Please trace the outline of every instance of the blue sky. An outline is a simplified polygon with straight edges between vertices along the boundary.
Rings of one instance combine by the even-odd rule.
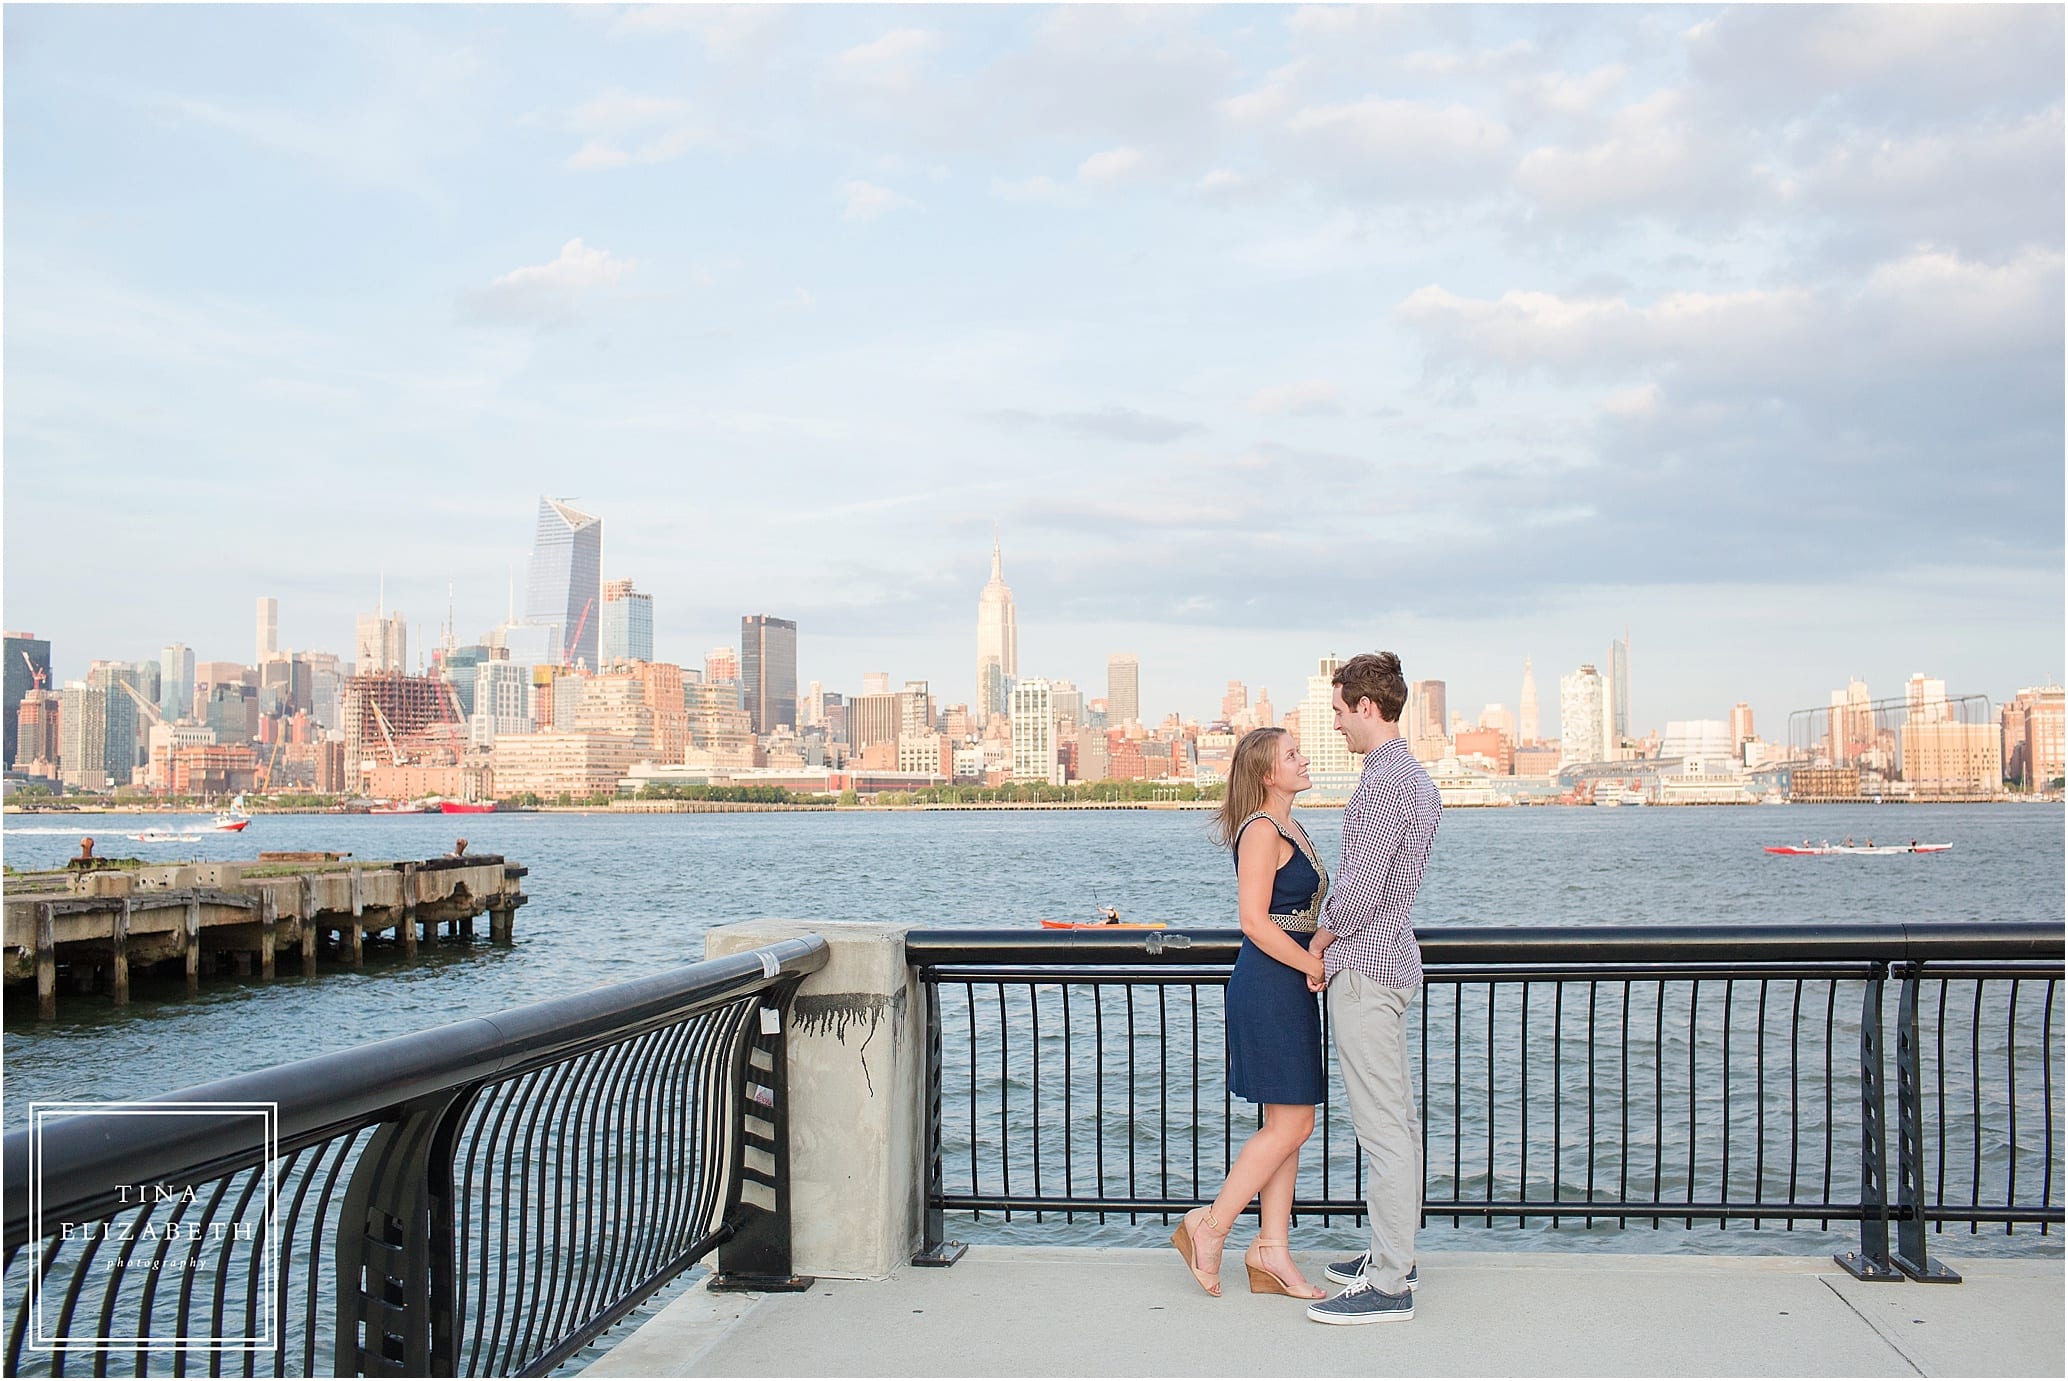
[[[869,669],[928,680],[951,702],[973,692],[974,615],[996,523],[1019,607],[1022,671],[1102,687],[1109,652],[1141,655],[1145,711],[1209,714],[1232,676],[1290,706],[1318,654],[1390,646],[1467,710],[1515,699],[1526,655],[1549,711],[1557,678],[1631,630],[1635,723],[1718,716],[1746,697],[1768,736],[1853,674],[1888,695],[1914,670],[1996,698],[2063,672],[2063,23],[2059,7],[1486,8],[10,6],[5,19],[5,624],[52,638],[60,677],[183,639],[204,659],[251,657],[253,597],[277,595],[283,644],[344,650],[385,569],[389,603],[432,632],[452,595],[463,640],[499,621],[544,492],[604,517],[606,571],[654,594],[659,655],[693,664],[752,611],[798,619],[801,677],[853,692]]]

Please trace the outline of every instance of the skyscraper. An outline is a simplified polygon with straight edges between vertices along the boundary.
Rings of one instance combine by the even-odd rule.
[[[1342,663],[1332,652],[1319,660],[1317,673],[1307,678],[1306,695],[1298,711],[1300,751],[1309,759],[1310,771],[1317,773],[1355,773],[1362,764],[1351,751],[1345,738],[1334,726],[1333,676]]]
[[[1603,730],[1607,722],[1604,708],[1605,680],[1592,664],[1583,664],[1577,672],[1560,680],[1561,704],[1560,766],[1601,761],[1604,756]]]
[[[796,727],[796,623],[765,615],[742,616],[740,678],[753,732],[766,735],[779,726]]]
[[[1051,684],[1045,679],[1031,678],[1015,685],[1012,692],[1011,716],[1012,728],[1012,777],[1014,781],[1057,782],[1056,742]]]
[[[59,724],[61,781],[68,787],[99,790],[110,784],[106,755],[108,690],[77,681],[68,682],[60,693]]]
[[[1604,689],[1604,758],[1618,758],[1621,747],[1630,738],[1629,693],[1629,638],[1627,633],[1620,639],[1613,639],[1610,646],[1608,668]]]
[[[89,667],[88,685],[105,693],[104,723],[105,727],[104,765],[112,783],[117,786],[130,784],[136,764],[139,742],[137,705],[124,686],[134,687],[134,668],[130,663],[96,660]]]
[[[30,691],[49,687],[50,643],[27,633],[7,633],[4,637],[4,708],[0,708],[0,714],[4,714],[4,765],[11,769],[16,761],[18,747],[17,724],[20,704]]]
[[[1421,680],[1410,683],[1408,705],[1411,709],[1404,729],[1411,741],[1418,739],[1441,739],[1447,735],[1447,684],[1441,680]]]
[[[980,594],[977,627],[977,678],[976,705],[978,722],[988,721],[992,714],[1007,708],[1006,698],[1017,675],[1017,627],[1013,595],[1002,576],[1002,550],[994,537],[990,578]]]
[[[602,526],[601,519],[581,512],[561,501],[542,496],[531,563],[527,613],[528,621],[548,627],[547,656],[550,663],[561,665],[583,664],[592,669],[599,665]]]
[[[635,591],[632,580],[607,581],[602,587],[602,620],[599,655],[604,662],[627,659],[653,662],[653,619],[651,595]]]
[[[401,612],[388,613],[382,608],[373,615],[359,615],[356,622],[354,652],[354,670],[357,675],[404,672],[406,668],[407,624]]]
[[[728,646],[710,648],[705,655],[704,679],[707,684],[737,684],[740,678],[739,655],[737,649]]]
[[[1140,720],[1139,661],[1133,654],[1114,654],[1108,658],[1107,721],[1110,728]]]
[[[1730,713],[1728,724],[1734,754],[1742,753],[1745,744],[1756,736],[1752,710],[1747,702],[1741,701],[1735,704]]]
[[[1540,741],[1539,709],[1531,659],[1526,657],[1519,706],[1517,730],[1518,742],[1526,743]]]
[[[259,597],[257,601],[256,620],[256,655],[253,665],[260,666],[278,650],[278,599],[271,597]]]
[[[192,716],[196,661],[193,651],[185,645],[177,642],[163,647],[160,656],[161,679],[159,708],[170,719],[184,719]]]

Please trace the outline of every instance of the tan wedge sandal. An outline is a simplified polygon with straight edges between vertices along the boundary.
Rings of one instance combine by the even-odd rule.
[[[1216,1268],[1211,1274],[1198,1267],[1193,1232],[1194,1214],[1202,1215],[1198,1225],[1220,1235],[1224,1248],[1227,1231],[1214,1219],[1211,1204],[1185,1214],[1174,1232],[1171,1241],[1184,1257],[1188,1268],[1200,1285],[1210,1295],[1218,1298],[1221,1294],[1219,1264],[1220,1250],[1215,1251]]]
[[[1258,1238],[1253,1241],[1243,1255],[1252,1294],[1277,1294],[1294,1298],[1314,1300],[1326,1298],[1326,1291],[1306,1284],[1304,1293],[1290,1285],[1274,1272],[1260,1264],[1257,1256],[1264,1247],[1289,1247],[1289,1241]]]

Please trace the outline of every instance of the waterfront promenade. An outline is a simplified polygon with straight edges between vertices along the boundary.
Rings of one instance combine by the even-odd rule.
[[[1247,1293],[1237,1240],[1225,1256],[1223,1299],[1203,1297],[1170,1249],[975,1247],[950,1269],[903,1268],[882,1281],[819,1280],[807,1293],[761,1295],[710,1293],[702,1280],[583,1373],[588,1376],[1353,1376],[1394,1375],[2059,1376],[2064,1373],[2063,1261],[1949,1258],[1966,1279],[1961,1286],[1859,1283],[1827,1258],[1453,1252],[1424,1254],[1415,1319],[1401,1324],[1333,1328],[1306,1322],[1300,1302]],[[1325,1257],[1301,1252],[1301,1268],[1318,1284]]]

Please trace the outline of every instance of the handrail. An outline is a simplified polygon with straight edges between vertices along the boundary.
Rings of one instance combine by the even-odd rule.
[[[815,936],[778,942],[760,950],[686,966],[648,978],[474,1018],[155,1096],[145,1102],[277,1103],[279,1148],[283,1153],[428,1095],[573,1056],[758,990],[775,972],[799,976],[819,971],[828,960],[826,942]],[[44,1217],[89,1220],[121,1207],[120,1187],[148,1181],[191,1182],[212,1179],[260,1162],[265,1152],[226,1119],[118,1119],[79,1117],[51,1120],[40,1129]],[[12,1250],[31,1241],[30,1176],[32,1129],[24,1127],[4,1139],[5,1247]]]
[[[2062,926],[2046,922],[1947,922],[1787,925],[1418,926],[1417,938],[1425,966],[1484,963],[1504,964],[1843,961],[1911,963],[1939,960],[2062,959],[2065,950]],[[930,929],[909,931],[906,940],[907,961],[921,967],[962,964],[1044,964],[1097,965],[1145,963],[1211,965],[1232,963],[1242,943],[1241,931],[1224,928],[1113,929],[1066,930]]]

